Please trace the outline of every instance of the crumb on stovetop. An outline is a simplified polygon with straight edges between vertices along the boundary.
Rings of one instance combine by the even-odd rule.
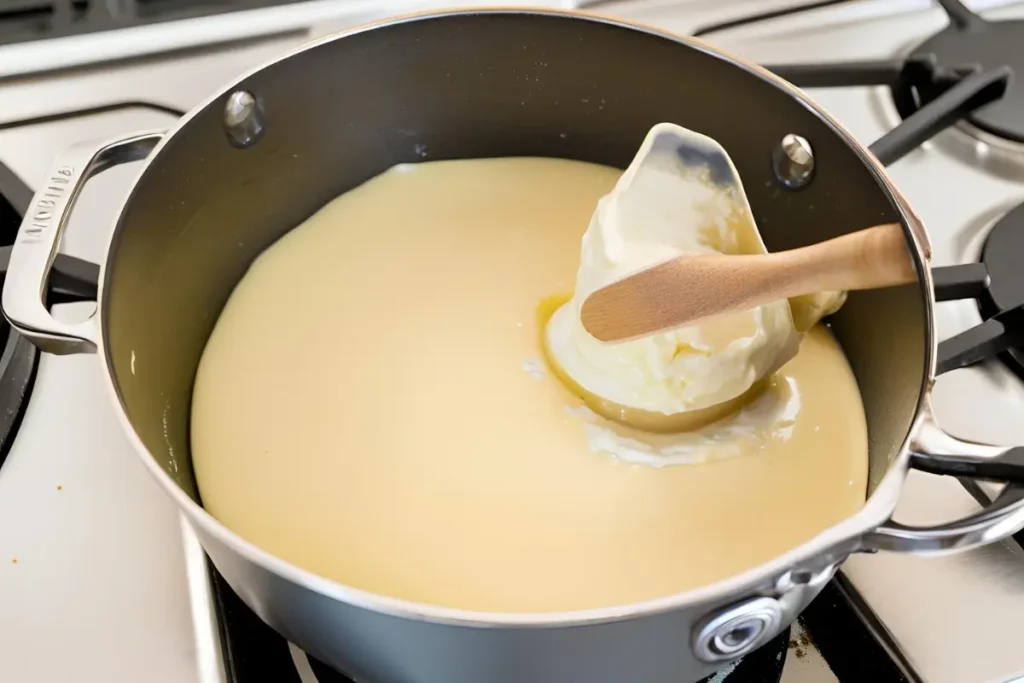
[[[812,640],[806,632],[801,631],[797,636],[790,638],[788,645],[790,649],[794,651],[794,655],[799,659],[803,659],[807,654],[807,648],[812,647]]]

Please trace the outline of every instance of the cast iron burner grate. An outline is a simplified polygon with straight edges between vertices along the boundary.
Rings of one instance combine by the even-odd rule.
[[[925,41],[910,53],[909,61],[927,66],[936,78],[904,79],[894,87],[893,95],[899,113],[905,118],[943,93],[942,80],[955,80],[957,76],[981,72],[1008,66],[1013,74],[1024,74],[1024,20],[991,22],[986,21],[954,2],[949,4],[950,21],[946,28]],[[966,114],[966,120],[986,133],[1015,142],[1024,142],[1024,89],[1010,80],[1003,96]]]

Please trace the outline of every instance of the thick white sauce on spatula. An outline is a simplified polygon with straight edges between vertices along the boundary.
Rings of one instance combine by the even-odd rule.
[[[545,333],[546,349],[553,363],[580,389],[621,407],[617,411],[646,412],[645,425],[678,428],[679,421],[658,418],[709,410],[713,420],[722,413],[714,407],[725,406],[747,392],[795,355],[801,338],[800,333],[843,304],[843,294],[815,295],[813,310],[808,310],[807,296],[791,302],[785,299],[622,343],[604,343],[587,333],[579,314],[584,300],[594,291],[638,271],[685,254],[766,254],[737,171],[725,150],[715,140],[671,123],[659,123],[650,131],[633,160],[610,193],[599,200],[584,236],[572,300],[555,311]]]
[[[643,450],[660,438],[604,423],[550,373],[542,358],[538,305],[553,294],[572,292],[583,235],[598,199],[610,190],[621,172],[610,168],[554,159],[494,159],[426,163],[393,169],[332,202],[261,255],[232,295],[203,354],[195,386],[192,422],[193,461],[204,505],[215,517],[250,541],[297,565],[343,583],[394,597],[473,610],[536,612],[602,607],[665,596],[722,579],[774,557],[851,514],[863,504],[867,469],[866,426],[858,389],[844,356],[824,326],[810,330],[797,355],[774,378],[771,390],[798,400],[785,423],[716,442],[735,451],[704,464],[654,467],[613,457],[592,438],[595,425]]]

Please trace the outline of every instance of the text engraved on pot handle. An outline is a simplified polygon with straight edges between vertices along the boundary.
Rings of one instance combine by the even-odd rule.
[[[48,276],[59,247],[61,236],[82,188],[90,178],[114,166],[144,159],[163,137],[163,131],[153,131],[109,141],[82,143],[66,150],[54,163],[43,186],[37,191],[21,224],[11,255],[2,295],[2,309],[10,324],[43,351],[59,354],[95,352],[98,345],[98,327],[95,314],[85,321],[77,323],[64,323],[54,319],[45,305]]]
[[[25,219],[26,224],[19,232],[16,240],[33,243],[44,241],[49,238],[49,234],[52,229],[54,212],[66,196],[70,188],[70,183],[74,177],[75,168],[65,165],[57,168],[44,187],[36,195]]]

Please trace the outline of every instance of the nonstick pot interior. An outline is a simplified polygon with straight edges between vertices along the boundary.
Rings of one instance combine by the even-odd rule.
[[[901,217],[895,200],[862,154],[792,90],[781,87],[757,71],[679,39],[606,21],[558,13],[482,11],[414,18],[321,42],[247,76],[196,112],[160,149],[138,181],[121,216],[108,259],[101,305],[106,353],[125,412],[147,448],[180,487],[196,498],[189,458],[189,416],[193,378],[202,349],[226,299],[255,256],[334,197],[398,163],[474,157],[531,156],[561,157],[626,167],[651,125],[669,120],[717,139],[734,159],[769,250],[797,247]],[[926,294],[921,283],[896,289],[852,294],[832,323],[859,381],[868,418],[873,488],[909,432],[926,378],[929,336]],[[771,152],[789,132],[804,136],[813,146],[817,166],[812,183],[801,191],[786,190],[772,175]],[[223,126],[225,102],[238,89],[255,95],[266,124],[261,140],[246,149],[232,146]],[[300,396],[267,396],[267,401],[301,401]],[[267,327],[290,324],[284,317],[266,320]]]

